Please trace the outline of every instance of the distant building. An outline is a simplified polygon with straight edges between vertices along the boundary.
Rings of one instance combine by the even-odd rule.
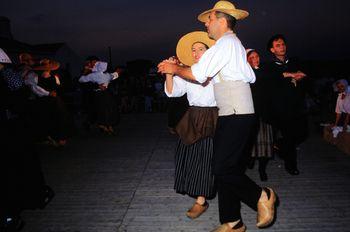
[[[10,20],[8,18],[1,16],[0,17],[0,37],[3,38],[13,39],[13,37],[11,31],[11,27]]]
[[[39,60],[43,58],[51,58],[61,63],[61,69],[69,72],[73,78],[79,76],[81,68],[83,64],[83,59],[76,54],[66,43],[42,44],[33,45],[22,42],[15,40],[12,34],[10,21],[7,17],[0,16],[0,47],[9,55],[13,62],[18,63],[18,54],[25,52],[29,53]]]

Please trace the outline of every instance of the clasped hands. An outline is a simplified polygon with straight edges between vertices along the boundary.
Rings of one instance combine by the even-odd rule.
[[[179,64],[179,60],[175,57],[174,56],[164,60],[158,64],[158,72],[164,74],[171,74],[173,75],[175,73],[176,69]]]
[[[297,81],[303,79],[305,76],[306,78],[306,74],[300,71],[296,71],[298,72],[292,72],[294,73],[288,72],[284,72],[283,75],[285,77],[289,77]]]
[[[49,92],[49,96],[53,97],[57,97],[57,93],[54,89],[53,91]]]

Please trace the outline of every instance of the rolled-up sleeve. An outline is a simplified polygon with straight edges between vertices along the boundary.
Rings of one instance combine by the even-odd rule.
[[[91,74],[81,76],[79,79],[79,81],[80,83],[93,82],[94,80],[95,73],[89,73]]]
[[[31,91],[36,95],[40,97],[44,96],[48,96],[50,93],[51,92],[47,91],[38,85],[38,77],[34,72],[30,72],[27,76],[25,80],[25,84],[30,87]]]
[[[168,97],[179,97],[183,96],[186,92],[186,81],[181,78],[182,77],[174,76],[173,79],[173,86],[172,93],[170,93],[167,91],[166,86],[164,86],[165,92]]]

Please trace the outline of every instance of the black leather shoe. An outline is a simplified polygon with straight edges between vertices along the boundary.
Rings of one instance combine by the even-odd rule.
[[[300,173],[298,169],[296,168],[291,168],[293,169],[287,168],[286,167],[286,171],[291,175],[299,175]]]
[[[2,219],[5,220],[1,223],[0,227],[0,231],[3,232],[19,232],[23,227],[25,223],[24,222],[19,215],[14,217],[9,217]]]
[[[48,186],[45,186],[44,194],[44,198],[43,198],[40,206],[39,207],[40,209],[44,209],[51,201],[54,198],[55,194],[53,190]]]

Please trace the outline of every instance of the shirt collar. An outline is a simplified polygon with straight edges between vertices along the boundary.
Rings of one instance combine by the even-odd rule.
[[[235,36],[236,34],[232,31],[228,31],[226,32],[222,35],[223,36],[219,38],[219,40],[225,36],[230,36],[231,35]]]
[[[228,31],[224,33],[224,35],[235,34],[233,31]]]
[[[278,65],[282,65],[280,66],[288,64],[289,63],[289,59],[290,58],[286,57],[285,61],[282,61],[275,56],[274,55],[273,61]]]
[[[349,90],[345,90],[344,92],[338,93],[338,96],[340,96],[344,94],[344,95],[348,95],[350,92]]]

